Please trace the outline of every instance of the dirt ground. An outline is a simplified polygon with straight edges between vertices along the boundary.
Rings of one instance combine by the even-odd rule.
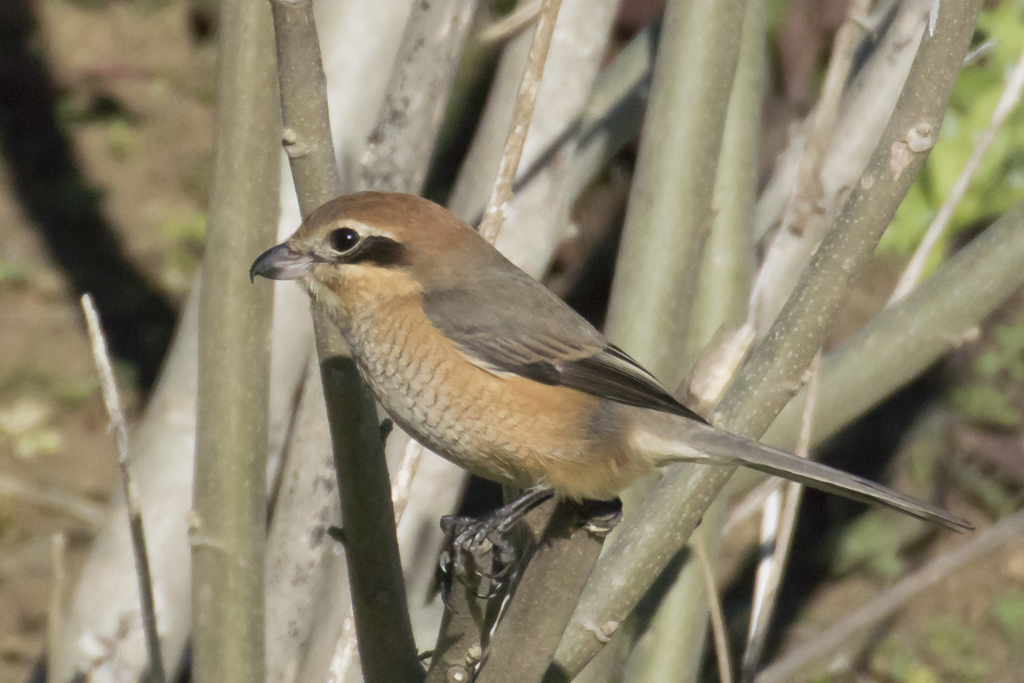
[[[76,294],[91,283],[119,356],[117,370],[133,416],[137,414],[141,392],[151,383],[177,309],[189,287],[201,251],[211,159],[211,127],[215,88],[215,47],[195,38],[186,2],[4,1],[0,56],[0,97],[21,96],[5,103],[4,155],[0,159],[0,477],[106,506],[116,479],[116,453],[101,400]],[[0,682],[23,682],[45,647],[52,579],[51,536],[66,534],[69,586],[89,548],[92,533],[88,524],[18,497],[0,495]],[[89,257],[102,264],[89,273]],[[70,205],[52,207],[59,197]]]
[[[215,89],[215,47],[198,35],[187,4],[180,0],[1,0],[0,13],[0,96],[3,109],[0,164],[0,482],[13,481],[106,507],[116,480],[115,450],[101,402],[76,293],[94,290],[118,357],[118,373],[133,416],[137,416],[200,258],[211,161],[211,126]],[[883,630],[849,644],[821,665],[813,680],[841,680],[855,666],[864,680],[928,683],[932,681],[1024,682],[1024,543],[1022,539],[973,563],[916,599]],[[54,588],[51,537],[66,534],[67,585],[71,585],[93,538],[89,524],[20,496],[0,494],[0,683],[22,683],[45,650],[49,606]],[[800,643],[864,603],[895,577],[872,566],[893,559],[877,550],[881,541],[867,533],[867,561],[836,573],[837,530],[814,534],[805,551],[817,569],[812,579],[798,573],[789,631],[780,647]],[[882,305],[892,269],[884,265],[852,302],[845,320],[861,322]],[[726,547],[724,584],[745,585],[751,558],[742,541],[757,533],[748,523]],[[889,553],[910,568],[964,541],[966,537],[944,534],[935,542],[925,536],[910,551]],[[955,489],[947,502],[953,511],[987,526],[983,512]],[[730,618],[736,627],[745,625],[742,598]],[[831,510],[831,504],[812,497],[811,511]]]

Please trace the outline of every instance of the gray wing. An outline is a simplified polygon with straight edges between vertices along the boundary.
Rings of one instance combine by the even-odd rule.
[[[515,374],[541,383],[567,387],[620,403],[676,414],[704,422],[702,418],[675,400],[648,371],[615,346],[567,305],[523,272],[508,264],[507,268],[492,268],[472,286],[430,292],[423,295],[424,310],[430,322],[470,357],[486,368]]]

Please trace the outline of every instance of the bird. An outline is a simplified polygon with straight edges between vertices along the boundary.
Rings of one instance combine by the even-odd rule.
[[[289,239],[257,256],[249,276],[296,281],[323,306],[349,346],[360,374],[390,418],[419,443],[475,475],[506,485],[528,489],[535,502],[539,491],[576,501],[615,499],[622,490],[655,468],[678,462],[743,466],[867,503],[877,503],[958,531],[974,528],[966,520],[879,484],[724,431],[682,405],[649,372],[541,284],[509,261],[473,228],[433,201],[411,195],[368,191],[338,197],[313,210]]]

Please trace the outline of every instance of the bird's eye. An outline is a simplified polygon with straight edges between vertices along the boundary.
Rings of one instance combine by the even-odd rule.
[[[354,230],[350,228],[341,228],[331,232],[328,239],[333,250],[342,253],[349,251],[357,244],[360,238],[358,233]]]

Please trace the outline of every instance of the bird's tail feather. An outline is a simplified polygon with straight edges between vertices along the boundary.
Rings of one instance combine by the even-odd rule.
[[[973,530],[973,526],[962,518],[876,483],[820,463],[802,458],[729,433],[715,427],[667,414],[645,411],[646,415],[639,422],[634,444],[656,464],[667,462],[691,462],[705,464],[734,465],[746,467],[859,501],[884,505],[921,519],[935,522],[956,531]]]

